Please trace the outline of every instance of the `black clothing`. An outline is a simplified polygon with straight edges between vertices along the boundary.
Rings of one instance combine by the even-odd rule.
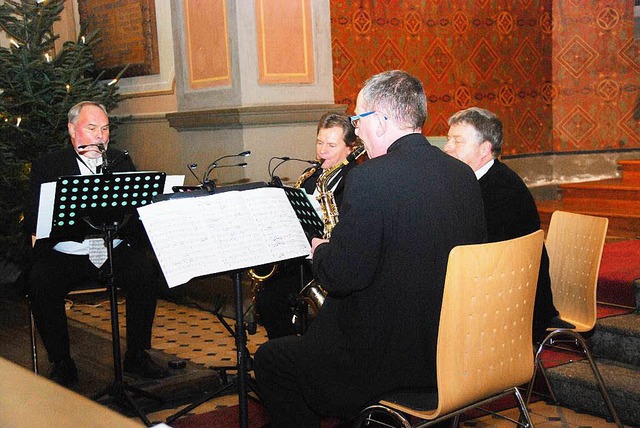
[[[430,145],[421,134],[415,133],[400,138],[390,146],[386,155],[371,159],[351,171],[347,182],[338,225],[334,228],[330,242],[316,247],[313,260],[314,275],[329,293],[317,317],[303,337],[275,339],[261,346],[256,353],[254,368],[259,387],[266,386],[262,396],[269,411],[270,420],[277,426],[297,426],[289,419],[297,417],[282,396],[297,392],[301,397],[294,406],[307,406],[319,415],[339,417],[346,420],[358,413],[364,405],[386,392],[401,387],[436,387],[435,357],[440,310],[449,251],[455,246],[482,242],[487,238],[479,184],[469,167]],[[274,374],[273,363],[283,359],[291,361]],[[267,386],[275,382],[283,392]],[[308,426],[317,426],[312,419]]]
[[[489,242],[496,242],[524,236],[540,229],[540,220],[535,201],[529,190],[522,180],[516,173],[503,163],[496,159],[491,167],[479,180],[482,193]],[[552,318],[559,314],[553,303],[549,270],[549,260],[545,246],[543,246],[534,310],[533,327],[533,338],[536,342],[542,339]]]
[[[308,283],[313,277],[308,260],[297,260],[280,264],[278,272],[263,284],[261,289],[255,293],[255,303],[260,323],[265,329],[270,339],[296,334],[296,327],[292,322],[296,297],[304,285]],[[329,188],[335,187],[333,191],[334,198],[338,211],[342,203],[345,182],[350,171],[356,166],[356,162],[351,162],[339,170],[329,183]],[[322,168],[317,168],[315,172],[304,181],[301,186],[310,196],[314,193],[317,181],[323,170]],[[263,269],[258,273],[265,274],[271,269],[271,264]],[[262,272],[265,268],[267,272]]]
[[[335,186],[333,190],[334,199],[339,210],[342,203],[344,190],[347,176],[354,167],[358,164],[354,161],[341,168],[331,179],[328,184],[329,189],[331,189]],[[318,179],[324,170],[322,168],[318,168],[313,174],[302,183],[301,187],[310,195],[314,193]]]
[[[37,240],[33,250],[32,264],[29,272],[28,281],[33,313],[50,361],[57,362],[70,357],[69,337],[64,300],[69,291],[84,283],[98,278],[98,269],[89,260],[88,256],[66,254],[52,249],[57,242],[71,240],[82,242],[85,237],[81,235],[59,236]],[[114,284],[127,292],[126,314],[127,349],[133,351],[148,349],[151,345],[151,331],[155,313],[158,269],[147,253],[146,238],[138,219],[133,216],[128,225],[117,237],[125,240],[113,250]],[[30,202],[25,217],[25,230],[35,235],[41,183],[55,181],[59,176],[80,174],[76,154],[72,147],[43,156],[32,164],[30,182]],[[109,159],[119,159],[114,165],[114,171],[135,171],[135,167],[130,159],[117,150],[108,149]]]

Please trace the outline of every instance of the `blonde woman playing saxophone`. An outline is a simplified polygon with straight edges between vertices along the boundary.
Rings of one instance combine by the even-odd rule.
[[[294,300],[300,290],[311,278],[310,269],[303,263],[296,261],[280,265],[277,273],[272,276],[255,294],[255,303],[260,323],[265,327],[269,339],[295,334],[296,330],[292,321]],[[333,167],[346,160],[347,156],[351,154],[358,141],[354,129],[347,116],[334,113],[326,113],[320,119],[317,127],[316,148],[316,157],[321,162],[320,167],[311,167],[304,171],[295,186],[305,189],[309,195],[316,195],[316,183],[323,171]],[[336,205],[339,211],[346,177],[351,169],[355,166],[357,162],[350,162],[329,179],[328,187],[333,193]],[[322,218],[322,213],[318,204],[318,214]],[[311,200],[315,202],[315,196]]]

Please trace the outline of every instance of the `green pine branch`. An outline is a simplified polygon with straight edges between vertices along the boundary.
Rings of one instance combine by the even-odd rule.
[[[120,99],[117,83],[102,81],[91,49],[99,39],[98,32],[87,33],[83,27],[77,40],[65,42],[59,52],[55,52],[55,42],[59,36],[53,33],[53,24],[60,19],[60,14],[64,8],[64,0],[5,0],[0,6],[0,30],[9,40],[8,47],[0,47],[0,219],[0,264],[7,260],[22,265],[25,261],[29,243],[21,229],[21,220],[26,204],[28,181],[31,162],[43,154],[68,145],[67,112],[76,103],[83,100],[92,100],[102,103],[109,109],[116,107]],[[123,69],[115,81],[122,76]]]

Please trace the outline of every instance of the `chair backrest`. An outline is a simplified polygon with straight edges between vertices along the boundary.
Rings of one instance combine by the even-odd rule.
[[[546,241],[546,246],[549,257],[550,265],[549,271],[554,304],[559,312],[561,319],[569,322],[576,326],[575,331],[581,332],[591,330],[596,323],[596,292],[598,276],[603,248],[607,232],[608,222],[607,218],[572,213],[561,211],[555,211],[552,215]]]
[[[438,408],[431,417],[450,412],[513,387],[527,383],[533,374],[532,317],[544,234],[542,229],[526,236],[501,242],[455,247],[449,255],[437,344]]]

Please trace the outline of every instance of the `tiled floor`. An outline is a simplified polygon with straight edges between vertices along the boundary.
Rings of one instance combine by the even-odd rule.
[[[236,353],[234,339],[214,315],[202,309],[178,305],[174,303],[161,300],[158,304],[152,344],[154,348],[207,367],[216,365],[233,364],[236,360]],[[531,413],[534,424],[538,427],[548,428],[557,427],[606,427],[615,425],[599,418],[584,414],[580,414],[568,409],[538,402],[531,405]],[[77,298],[68,310],[69,317],[77,321],[108,331],[110,330],[110,315],[108,301],[95,302],[95,298],[85,296]],[[471,427],[512,427],[514,423],[492,416],[488,416],[465,422],[462,426]],[[223,406],[237,404],[237,395],[228,395],[207,402],[193,410],[193,413],[204,413]],[[256,334],[248,335],[247,346],[251,354],[267,339],[264,329],[258,326]],[[165,410],[147,415],[150,420],[161,421],[174,414],[180,408]],[[518,414],[517,409],[502,412],[512,418],[517,418]],[[122,333],[124,335],[124,317],[120,317]],[[124,305],[120,305],[120,312],[124,311]]]

